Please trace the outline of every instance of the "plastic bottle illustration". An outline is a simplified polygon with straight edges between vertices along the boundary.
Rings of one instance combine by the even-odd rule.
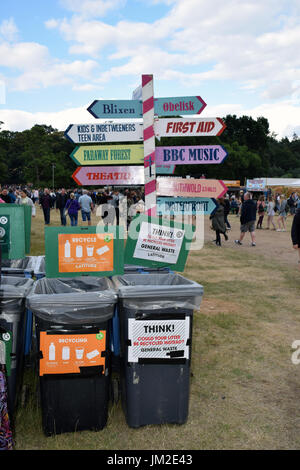
[[[108,250],[109,252],[109,247],[105,245],[105,246],[102,247],[97,250],[97,254],[100,256],[107,252]]]
[[[64,250],[64,254],[66,258],[69,258],[71,255],[71,249],[69,241],[67,240],[65,244]]]
[[[51,361],[55,361],[55,347],[54,343],[51,343],[49,347],[49,360]]]
[[[77,245],[76,248],[76,257],[78,257],[78,258],[83,256],[83,249],[81,245]]]

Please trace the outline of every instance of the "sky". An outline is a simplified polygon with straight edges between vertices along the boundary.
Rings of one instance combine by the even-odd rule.
[[[93,123],[96,119],[86,110],[95,99],[131,99],[133,90],[141,84],[141,74],[154,74],[154,97],[201,96],[207,105],[200,117],[224,117],[228,114],[267,117],[271,130],[279,139],[300,133],[300,0],[161,0],[0,0],[0,121],[4,122],[1,128],[16,131],[28,130],[35,124],[46,124],[63,131],[71,124]]]

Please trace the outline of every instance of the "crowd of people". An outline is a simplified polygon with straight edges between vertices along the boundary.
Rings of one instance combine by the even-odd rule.
[[[122,201],[126,201],[127,227],[135,214],[144,212],[144,193],[140,190],[125,189],[121,191],[114,189],[102,189],[98,191],[93,190],[89,191],[84,189],[69,189],[61,188],[55,191],[48,188],[40,189],[33,189],[25,187],[3,187],[0,191],[0,203],[26,204],[32,207],[32,216],[36,217],[36,209],[39,205],[43,212],[44,220],[45,225],[49,225],[51,217],[51,209],[59,211],[61,224],[62,226],[66,226],[69,220],[71,226],[77,226],[78,222],[78,214],[81,213],[82,221],[91,226],[91,215],[97,208],[97,214],[104,220],[106,224],[119,223],[120,207],[124,205]]]
[[[263,222],[265,218],[267,223],[266,230],[272,230],[282,232],[286,232],[286,219],[288,215],[293,217],[291,232],[291,236],[294,249],[298,250],[300,264],[300,198],[297,192],[293,192],[288,198],[283,194],[276,193],[275,195],[269,194],[266,198],[263,194],[256,200],[250,192],[243,193],[241,190],[239,197],[226,195],[225,198],[220,198],[217,200],[218,204],[216,209],[210,217],[211,221],[211,227],[215,232],[216,236],[214,242],[217,246],[221,246],[221,236],[222,234],[227,242],[228,236],[226,232],[231,229],[228,219],[228,214],[231,212],[240,218],[240,234],[239,238],[235,240],[236,245],[242,245],[246,233],[250,232],[251,246],[256,247],[256,239],[255,230],[259,230],[263,229]],[[277,212],[278,218],[274,219]]]
[[[120,212],[121,206],[124,210],[124,201],[127,218],[127,228],[130,222],[137,213],[143,213],[145,208],[143,191],[139,190],[124,189],[120,191],[116,189],[105,189],[88,191],[84,189],[69,189],[61,188],[55,191],[47,188],[42,190],[23,187],[2,187],[0,193],[0,203],[26,204],[32,207],[32,216],[36,216],[36,207],[40,206],[43,212],[45,225],[50,225],[51,211],[55,209],[60,213],[61,226],[66,226],[69,220],[71,226],[78,226],[78,214],[81,213],[82,221],[91,226],[91,215],[97,208],[97,214],[108,224],[119,223]],[[267,196],[261,195],[257,198],[251,193],[242,191],[237,195],[227,195],[223,198],[219,198],[217,208],[210,217],[211,221],[211,227],[215,232],[216,236],[214,242],[217,246],[221,246],[221,235],[228,241],[227,231],[232,230],[228,217],[231,212],[240,218],[240,237],[234,241],[238,245],[242,245],[246,233],[250,232],[251,246],[256,246],[256,239],[255,230],[263,230],[286,231],[286,219],[288,215],[293,216],[292,231],[292,240],[294,248],[299,250],[299,263],[300,261],[300,198],[297,192],[293,192],[289,197],[279,193],[271,194]],[[262,226],[265,220],[266,226]]]

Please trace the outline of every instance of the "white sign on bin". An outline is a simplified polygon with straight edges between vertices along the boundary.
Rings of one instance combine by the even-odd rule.
[[[186,317],[185,319],[175,320],[170,319],[166,320],[144,320],[128,319],[128,337],[131,343],[128,349],[128,362],[137,362],[141,359],[189,359],[189,346],[187,345],[190,334],[190,318]]]

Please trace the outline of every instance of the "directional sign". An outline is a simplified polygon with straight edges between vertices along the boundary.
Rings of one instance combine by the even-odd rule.
[[[143,107],[141,99],[133,99],[131,100],[96,100],[86,109],[96,118],[100,118],[104,119],[108,118],[112,118],[116,119],[121,118],[125,119],[129,117],[132,118],[139,118],[143,116]],[[160,116],[189,115],[200,114],[206,106],[206,104],[200,96],[188,96],[186,97],[178,97],[156,98],[154,100],[154,114]],[[136,96],[140,96],[140,89],[137,89],[137,92]]]
[[[128,117],[135,118],[139,118],[143,116],[142,103],[140,100],[96,100],[86,109],[96,118],[121,118],[125,119]]]
[[[143,141],[143,124],[130,121],[127,122],[111,122],[87,124],[70,124],[64,133],[65,137],[73,143],[88,143],[92,144],[110,142],[126,142]]]
[[[174,174],[175,169],[175,165],[156,165],[156,174],[165,174],[171,175],[169,174]]]
[[[221,197],[227,192],[227,188],[221,180],[197,179],[192,178],[188,179],[173,177],[157,177],[157,196],[169,196],[192,197],[204,197],[215,198]]]
[[[100,185],[104,186],[109,185],[140,185],[144,184],[144,166],[130,166],[126,167],[122,166],[116,167],[116,166],[100,168],[96,166],[87,167],[83,166],[77,168],[73,174],[72,177],[78,185]]]
[[[204,215],[211,214],[215,210],[217,206],[217,201],[213,198],[185,198],[177,197],[173,198],[163,197],[158,197],[157,200],[157,214],[166,215],[180,215],[182,214],[187,215],[206,214]]]
[[[144,149],[143,145],[125,145],[106,145],[84,146],[77,146],[73,151],[70,156],[77,165],[117,165],[144,164]]]
[[[182,115],[190,115],[199,114],[203,111],[206,106],[206,104],[203,99],[199,96],[192,96],[188,97],[181,97],[159,98],[154,99],[154,106],[155,114],[159,116],[173,116],[177,114]]]
[[[155,157],[157,165],[162,165],[167,164],[176,163],[176,165],[189,164],[218,164],[223,162],[228,155],[225,149],[220,145],[209,145],[205,146],[193,146],[171,147],[156,147]]]
[[[172,118],[170,119],[156,119],[154,127],[155,129],[155,135],[158,137],[165,137],[188,136],[219,136],[224,130],[226,126],[222,119],[218,118]]]

